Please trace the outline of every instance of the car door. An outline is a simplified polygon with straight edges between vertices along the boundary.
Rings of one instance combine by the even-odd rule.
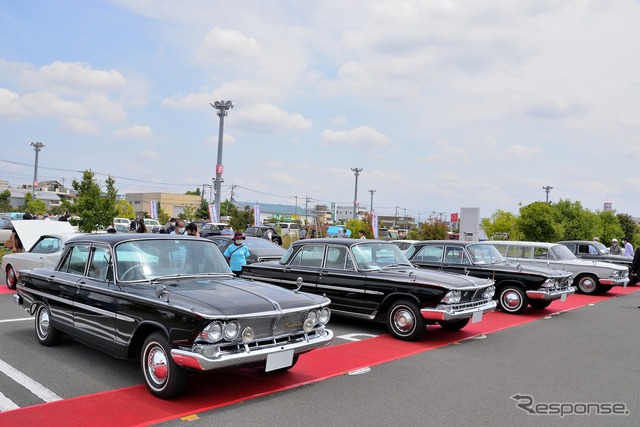
[[[301,289],[306,292],[319,293],[316,287],[317,285],[319,273],[322,267],[325,254],[326,245],[320,244],[311,244],[302,246],[288,263],[283,270],[282,281],[281,286],[291,289],[298,288],[297,279],[302,278],[303,284]]]
[[[343,245],[332,245],[327,245],[325,261],[322,268],[318,271],[317,286],[317,293],[326,295],[331,301],[331,309],[352,313],[367,314],[371,311],[365,307],[366,278],[365,274],[356,270],[348,247]]]
[[[113,352],[115,345],[115,325],[118,308],[117,294],[114,290],[112,261],[110,248],[105,245],[93,245],[90,250],[84,275],[77,283],[77,293],[75,298],[74,315],[74,332],[78,340],[88,342],[109,352]]]
[[[62,244],[60,238],[52,236],[42,236],[36,243],[29,253],[37,255],[31,257],[31,258],[27,261],[33,265],[27,265],[23,268],[29,269],[39,267],[54,267],[58,263]]]

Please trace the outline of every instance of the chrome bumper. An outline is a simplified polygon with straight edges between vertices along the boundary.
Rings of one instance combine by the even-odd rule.
[[[440,305],[434,308],[425,308],[421,309],[421,314],[424,319],[436,321],[444,321],[457,320],[471,318],[475,312],[480,312],[485,313],[494,311],[497,305],[496,301],[490,300],[483,300],[482,302],[474,303],[467,303],[448,305]]]
[[[323,346],[329,344],[333,338],[333,332],[328,329],[324,329],[316,335],[308,336],[307,339],[302,338],[294,342],[282,344],[275,344],[241,352],[226,354],[223,353],[210,358],[204,355],[189,350],[173,349],[171,351],[172,358],[177,365],[202,371],[206,371],[249,364],[266,361],[268,355],[290,350],[293,350],[295,355],[301,354]]]
[[[527,297],[534,300],[553,301],[559,299],[564,295],[570,295],[575,293],[576,289],[570,286],[569,287],[558,289],[550,289],[531,291],[526,291]]]
[[[630,280],[628,276],[624,278],[617,278],[611,279],[613,278],[605,279],[599,279],[600,284],[604,285],[615,286],[621,286],[626,287]]]

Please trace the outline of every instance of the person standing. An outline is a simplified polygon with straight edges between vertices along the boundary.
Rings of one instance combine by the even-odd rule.
[[[184,220],[180,219],[176,219],[176,225],[175,230],[168,234],[181,235],[185,234],[186,229]]]
[[[627,257],[634,257],[634,252],[633,247],[629,241],[630,240],[626,237],[624,237],[623,240],[624,249],[624,253],[623,255]]]
[[[223,229],[221,232],[221,235],[226,235],[233,236],[234,234],[234,232],[230,224],[227,224]]]
[[[138,225],[136,231],[138,233],[147,233],[147,228],[143,218],[140,218],[138,221]]]
[[[365,233],[364,230],[359,230],[359,235],[360,237],[358,238],[362,239],[366,239]]]
[[[271,228],[269,228],[266,233],[266,239],[271,242],[273,242],[274,232],[275,231]]]
[[[611,242],[611,247],[609,248],[610,254],[615,255],[621,255],[622,253],[622,249],[618,244],[618,240],[615,238],[613,238]]]
[[[235,276],[239,277],[241,273],[243,266],[247,264],[245,259],[251,254],[243,241],[246,239],[242,232],[235,232],[233,240],[234,243],[228,246],[223,255],[229,264],[231,269]]]
[[[186,225],[185,230],[186,230],[186,234],[190,236],[199,237],[198,227],[196,223],[192,222],[190,222],[190,223]]]
[[[175,231],[176,225],[176,220],[173,216],[169,221],[169,225],[166,228],[166,234],[171,234]]]

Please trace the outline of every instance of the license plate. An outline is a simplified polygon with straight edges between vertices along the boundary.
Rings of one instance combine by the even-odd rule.
[[[294,353],[293,349],[269,354],[268,353],[267,358],[265,371],[267,372],[275,370],[292,366]]]
[[[471,323],[476,323],[482,320],[483,314],[483,312],[481,311],[476,311],[478,312],[474,312],[471,319]]]
[[[561,302],[565,302],[567,299],[567,294],[562,294],[560,300]]]

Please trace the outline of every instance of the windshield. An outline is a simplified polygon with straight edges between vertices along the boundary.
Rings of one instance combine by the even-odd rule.
[[[353,246],[352,252],[359,270],[370,270],[394,267],[399,266],[409,266],[411,264],[402,251],[395,245],[391,243],[387,244],[379,243],[366,243]]]
[[[119,280],[124,281],[156,279],[165,276],[213,274],[231,274],[231,270],[214,242],[205,239],[191,238],[189,239],[165,239],[141,240],[129,242],[124,242],[116,246],[115,253],[117,276]]]
[[[603,244],[599,242],[593,242],[594,245],[601,255],[602,254],[607,254],[609,253],[609,249]]]
[[[559,245],[553,245],[550,250],[556,260],[572,260],[577,258],[566,246],[558,244]]]
[[[490,264],[503,262],[507,261],[500,253],[493,245],[487,244],[472,244],[467,246],[467,250],[474,264]]]

